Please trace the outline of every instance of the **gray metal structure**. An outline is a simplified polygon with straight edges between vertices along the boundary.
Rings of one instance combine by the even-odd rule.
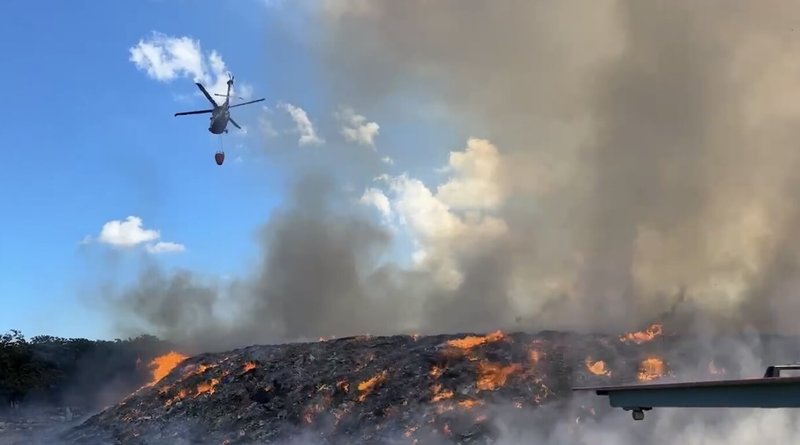
[[[228,122],[232,123],[236,128],[241,129],[240,125],[233,120],[230,116],[229,109],[249,104],[260,102],[266,100],[263,98],[233,105],[230,105],[230,95],[231,89],[234,83],[234,78],[229,74],[229,79],[227,82],[227,92],[224,96],[219,94],[214,95],[225,97],[224,104],[217,104],[216,102],[200,82],[195,84],[213,106],[213,108],[193,111],[175,113],[176,116],[212,113],[208,130],[213,134],[220,134],[228,132],[227,127]]]
[[[712,408],[734,407],[739,408],[800,408],[800,377],[780,377],[781,370],[800,370],[800,365],[777,365],[768,367],[763,378],[680,383],[646,384],[619,386],[574,388],[573,391],[595,391],[597,395],[608,396],[610,405],[632,412],[634,420],[643,420],[644,412],[657,407]]]

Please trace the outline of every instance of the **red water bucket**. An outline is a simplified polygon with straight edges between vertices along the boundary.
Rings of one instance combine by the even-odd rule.
[[[215,160],[217,165],[222,165],[224,161],[225,157],[225,156],[224,152],[220,151],[215,154]]]

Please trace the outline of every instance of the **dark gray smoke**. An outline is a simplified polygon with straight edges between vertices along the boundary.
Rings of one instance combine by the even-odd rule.
[[[505,292],[494,292],[502,309],[509,294],[517,311],[557,327],[569,326],[596,329],[637,325],[669,308],[680,288],[703,311],[732,323],[794,332],[798,270],[796,226],[799,121],[797,55],[800,45],[794,23],[800,9],[782,2],[758,3],[610,0],[597,2],[369,1],[326,1],[318,12],[327,32],[318,49],[338,99],[363,107],[380,106],[402,91],[428,93],[430,98],[497,145],[503,157],[503,183],[512,192],[503,209],[513,249],[505,251]]]
[[[325,336],[380,330],[388,314],[378,316],[389,306],[370,298],[364,287],[365,276],[370,274],[376,255],[386,248],[390,236],[361,215],[349,214],[338,187],[323,175],[303,177],[296,183],[288,207],[275,213],[258,238],[264,247],[261,264],[251,276],[246,275],[231,282],[208,283],[188,270],[165,275],[154,263],[147,266],[136,283],[113,298],[112,303],[124,332],[143,330],[174,340],[197,352],[286,339],[315,339]]]
[[[428,256],[415,267],[388,262],[395,232],[352,203],[380,172],[372,162],[353,162],[361,152],[338,146],[292,152],[292,168],[323,160],[329,172],[348,172],[346,181],[332,175],[304,174],[283,209],[270,218],[261,241],[263,257],[255,272],[242,274],[235,283],[208,283],[188,271],[169,276],[153,268],[144,273],[139,283],[116,298],[117,317],[132,327],[198,345],[229,345],[292,338],[371,333],[485,330],[493,328],[627,330],[668,314],[689,316],[688,326],[703,327],[710,321],[733,330],[748,326],[761,330],[794,331],[798,271],[796,175],[800,159],[795,143],[800,135],[796,57],[800,44],[792,32],[794,7],[768,2],[753,6],[745,3],[672,1],[640,2],[624,0],[540,2],[342,0],[321,3],[313,15],[321,32],[308,51],[322,65],[331,95],[330,110],[343,103],[369,115],[392,116],[397,96],[420,97],[420,117],[442,108],[464,131],[464,138],[484,137],[499,150],[498,172],[450,171],[448,178],[462,177],[443,189],[422,186],[411,176],[390,178],[384,190],[402,219],[396,230],[414,226],[416,246]],[[483,151],[474,159],[482,169],[493,155]],[[494,193],[491,205],[477,205],[488,189]],[[460,148],[442,146],[436,155]]]

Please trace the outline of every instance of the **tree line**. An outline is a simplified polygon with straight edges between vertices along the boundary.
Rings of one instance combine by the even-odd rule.
[[[92,408],[113,403],[149,381],[151,374],[148,364],[153,358],[170,350],[172,345],[153,336],[143,335],[133,338],[108,340],[90,340],[82,338],[64,338],[49,336],[37,336],[27,339],[21,331],[12,329],[0,336],[0,402],[6,407],[29,403],[41,403],[78,406]]]

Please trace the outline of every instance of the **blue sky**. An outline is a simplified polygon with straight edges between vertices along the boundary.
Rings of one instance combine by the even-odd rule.
[[[260,255],[255,233],[282,202],[294,165],[280,154],[301,149],[309,150],[307,166],[324,165],[323,147],[299,147],[295,124],[281,104],[290,103],[302,108],[326,143],[346,143],[337,131],[321,70],[303,46],[305,40],[317,38],[304,9],[296,3],[267,7],[263,0],[225,2],[198,0],[103,2],[80,0],[70,2],[11,0],[3,5],[9,19],[0,30],[7,69],[0,70],[0,82],[5,89],[3,156],[6,164],[0,182],[6,193],[0,203],[0,295],[4,300],[0,327],[21,329],[28,336],[43,334],[96,338],[112,336],[107,318],[86,302],[99,275],[119,285],[134,276],[144,254],[166,267],[179,267],[214,276],[237,275],[250,268]],[[249,89],[253,97],[265,97],[269,111],[255,105],[236,109],[233,115],[248,131],[243,135],[233,130],[224,139],[227,160],[222,168],[212,161],[220,139],[207,131],[207,116],[172,117],[174,112],[204,108],[207,104],[198,96],[190,74],[178,73],[168,81],[157,80],[130,60],[132,47],[157,35],[172,38],[186,37],[198,43],[204,58],[216,50],[241,87]],[[437,166],[447,163],[447,153],[432,146],[456,148],[467,138],[441,125],[421,128],[409,114],[401,114],[380,126],[380,150],[370,150],[354,142],[347,154],[358,157],[371,156],[374,173],[401,173],[403,162],[415,175],[420,151]],[[142,233],[159,233],[131,248],[113,249],[99,237],[106,222],[124,222],[130,215],[139,218]],[[145,246],[153,247],[159,241],[185,247],[183,251],[147,255]],[[268,120],[275,131],[266,137],[260,119]],[[369,178],[356,178],[352,185],[358,190]],[[392,165],[379,161],[388,155],[395,159]],[[369,116],[380,121],[390,116]]]
[[[10,19],[0,30],[7,68],[0,73],[0,82],[7,87],[6,104],[13,104],[14,112],[5,111],[4,171],[0,183],[7,193],[0,203],[2,217],[0,268],[0,294],[6,303],[0,317],[0,327],[18,328],[27,333],[98,336],[102,331],[90,321],[98,316],[75,302],[79,282],[93,272],[78,245],[85,235],[97,235],[105,222],[137,215],[147,228],[159,230],[163,240],[182,243],[189,250],[181,255],[162,255],[161,261],[198,270],[231,274],[254,252],[253,232],[280,200],[282,171],[265,165],[263,159],[237,165],[235,145],[254,144],[253,140],[237,136],[227,137],[229,157],[224,169],[216,166],[212,157],[220,142],[207,131],[205,117],[174,119],[173,112],[205,105],[197,98],[190,102],[175,101],[174,95],[195,93],[190,77],[177,79],[167,84],[150,80],[129,61],[129,48],[155,31],[198,39],[206,52],[216,48],[241,81],[259,85],[255,93],[274,100],[274,91],[269,91],[271,70],[265,69],[264,23],[243,12],[245,2],[190,1],[158,2],[44,2],[13,1],[4,6]],[[283,52],[291,49],[276,45],[268,51],[284,60],[284,69],[305,72],[302,59],[295,66]],[[253,126],[258,105],[238,109],[235,116],[244,124]],[[266,7],[258,15],[267,16]]]

